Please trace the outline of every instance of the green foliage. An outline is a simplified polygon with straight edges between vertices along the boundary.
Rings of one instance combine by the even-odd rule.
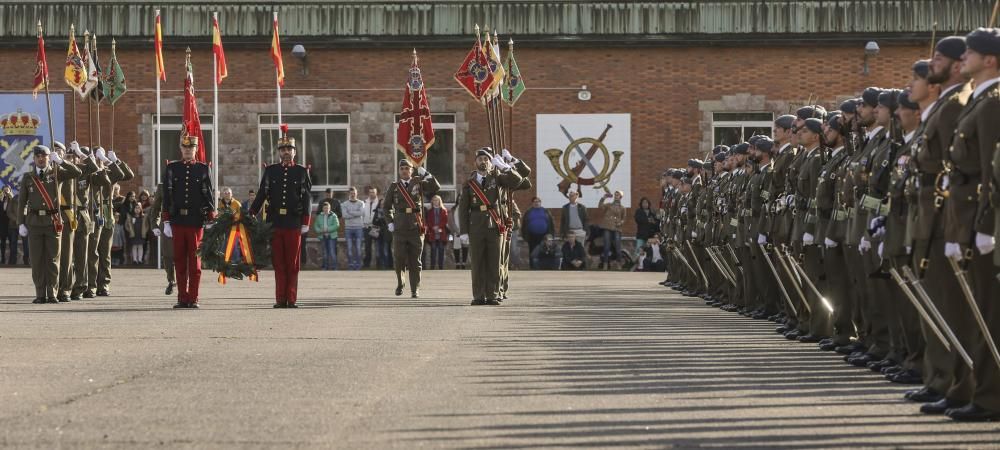
[[[225,251],[228,237],[232,227],[235,223],[235,214],[227,209],[222,209],[211,227],[205,230],[198,254],[201,259],[203,267],[223,274],[228,278],[241,280],[253,274],[258,270],[271,264],[271,250],[270,243],[272,232],[270,224],[259,221],[254,218],[241,214],[240,221],[244,226],[250,239],[249,245],[254,257],[254,265],[248,264],[245,259],[245,255],[238,261],[225,262]]]

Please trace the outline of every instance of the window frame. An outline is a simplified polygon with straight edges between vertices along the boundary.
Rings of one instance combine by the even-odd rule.
[[[158,127],[157,114],[153,112],[151,125],[152,135],[151,146],[156,154],[156,160],[154,163],[156,167],[154,185],[159,185],[167,163],[163,161],[163,148],[156,149],[158,131],[181,131],[183,126],[183,114],[159,114],[161,121]],[[200,114],[198,119],[205,119],[206,121],[201,123],[202,133],[211,132],[213,141],[218,138],[214,128],[213,114]],[[209,145],[206,149],[206,157],[212,164],[213,182],[217,182],[218,172],[217,161],[211,160],[212,149]],[[168,117],[172,120],[168,123],[162,120]],[[177,123],[173,123],[173,118],[177,119]]]
[[[713,111],[712,116],[711,128],[712,130],[712,147],[720,144],[715,142],[716,128],[731,128],[740,127],[740,137],[745,140],[745,132],[746,128],[766,128],[772,131],[768,133],[769,138],[773,136],[774,113],[769,111],[747,111],[743,112],[725,111]],[[725,113],[730,114],[734,113],[753,114],[770,114],[772,119],[768,121],[758,120],[727,120],[715,121],[715,113]]]
[[[346,130],[346,153],[345,158],[347,162],[346,175],[346,184],[340,185],[327,185],[313,184],[311,192],[316,193],[322,193],[328,188],[334,191],[346,191],[351,185],[351,158],[352,154],[350,114],[297,114],[289,115],[294,117],[309,116],[342,116],[348,119],[343,123],[299,123],[291,122],[287,123],[289,130],[301,130],[303,139],[302,143],[297,142],[296,163],[307,166],[306,151],[299,152],[297,148],[305,148],[308,139],[306,130]],[[280,123],[264,123],[262,118],[276,116],[276,114],[258,114],[258,122],[257,135],[258,141],[257,158],[260,163],[258,167],[258,180],[263,175],[264,166],[271,163],[263,161],[263,144],[262,131],[268,130],[275,131],[280,130]]]

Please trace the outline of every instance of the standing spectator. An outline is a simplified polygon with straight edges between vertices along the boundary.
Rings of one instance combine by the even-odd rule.
[[[147,230],[145,226],[145,222],[141,204],[135,203],[131,214],[126,215],[123,220],[124,222],[123,226],[125,233],[125,240],[129,251],[127,256],[130,256],[132,265],[141,265],[144,259],[143,246]]]
[[[144,189],[140,191],[138,197],[138,201],[144,210],[150,207],[151,205],[150,192]]]
[[[126,258],[125,251],[127,244],[123,222],[125,220],[120,212],[114,212],[114,225],[111,244],[112,262],[115,265],[125,265]],[[119,197],[123,200],[124,200],[124,197]],[[120,210],[120,207],[115,210]]]
[[[240,202],[233,197],[232,189],[228,187],[223,187],[220,192],[220,196],[216,210],[218,214],[227,211],[234,214],[242,212],[242,206]],[[242,259],[241,245],[234,245],[232,260],[237,261]]]
[[[434,195],[431,200],[431,208],[425,211],[426,234],[426,242],[430,249],[430,261],[429,268],[434,269],[436,264],[437,269],[443,269],[444,256],[449,234],[449,215],[447,209],[443,208],[442,199],[439,195]]]
[[[582,244],[577,239],[576,234],[566,234],[562,249],[562,270],[586,270],[586,253]]]
[[[126,220],[129,216],[133,215],[135,205],[139,203],[136,199],[136,195],[134,191],[129,191],[124,197],[122,201],[118,204],[117,209],[120,213],[121,220]]]
[[[651,209],[651,203],[648,198],[642,197],[640,201],[639,206],[635,213],[634,218],[637,227],[635,248],[637,255],[641,248],[645,245],[646,241],[659,231],[660,225],[655,211]]]
[[[252,204],[256,197],[256,193],[254,189],[250,189],[248,192],[248,197],[246,201],[242,204],[241,208],[244,215],[248,214],[249,208],[251,204]]]
[[[327,188],[325,191],[324,198],[320,200],[317,207],[320,211],[324,203],[329,203],[331,206],[331,211],[339,217],[344,219],[341,202],[334,198],[334,194],[332,188]]]
[[[543,242],[535,247],[530,254],[531,267],[538,270],[559,270],[562,262],[562,253],[550,233],[544,236]]]
[[[362,265],[362,260],[361,249],[364,239],[364,218],[366,206],[364,201],[358,199],[358,193],[356,188],[352,186],[348,191],[349,200],[341,205],[343,212],[344,225],[347,248],[348,270],[360,270]]]
[[[562,212],[560,228],[560,233],[564,236],[571,234],[575,234],[577,242],[582,242],[586,236],[586,231],[588,224],[586,207],[578,201],[580,194],[574,190],[568,193],[569,202],[562,207]]]
[[[376,266],[379,270],[383,267],[382,248],[382,234],[380,227],[384,220],[383,213],[381,209],[381,202],[378,196],[377,188],[370,186],[366,187],[367,197],[365,201],[365,212],[363,220],[364,226],[364,247],[363,268],[370,268],[372,260],[374,255]]]
[[[615,191],[614,194],[606,194],[599,202],[599,208],[603,209],[604,215],[601,226],[604,238],[604,248],[599,269],[610,270],[612,259],[618,260],[621,249],[621,230],[624,223],[625,214],[625,210],[621,203],[623,195],[623,191]],[[605,201],[610,198],[614,198],[610,204]]]
[[[449,229],[452,235],[452,243],[453,255],[456,266],[456,269],[465,269],[467,264],[469,240],[467,235],[461,235],[458,220],[460,215],[457,213],[458,201],[450,208],[449,219]]]
[[[525,213],[521,225],[521,234],[523,238],[529,244],[529,255],[533,254],[536,247],[544,241],[547,235],[552,235],[554,232],[554,222],[552,217],[548,210],[542,207],[540,198],[534,197],[532,200],[532,206]],[[530,269],[536,269],[533,258],[530,262]]]
[[[15,202],[11,189],[8,185],[4,185],[0,191],[0,263],[6,261],[5,256],[7,252],[8,242],[11,241],[11,227],[16,231],[12,235],[17,237],[16,230],[16,222],[14,227],[9,226],[10,223],[14,223],[8,215],[6,211],[9,203]],[[10,243],[12,253],[16,254],[16,240]]]
[[[10,186],[4,186],[2,191],[0,191],[0,198],[3,198],[4,212],[9,224],[7,234],[0,238],[8,242],[10,246],[10,252],[6,263],[10,265],[15,265],[17,260],[18,227],[16,226],[17,216],[17,199],[13,194]],[[22,260],[24,265],[28,265],[28,239],[22,239]]]
[[[337,257],[337,244],[340,225],[340,218],[332,211],[330,203],[324,203],[314,222],[314,231],[321,241],[323,250],[323,259],[321,268],[324,270],[336,270],[338,264]]]

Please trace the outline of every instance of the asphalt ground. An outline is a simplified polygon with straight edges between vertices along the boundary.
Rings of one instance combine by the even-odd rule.
[[[846,365],[837,354],[820,352],[814,344],[791,343],[773,332],[774,324],[721,311],[657,285],[663,274],[604,272],[514,272],[510,299],[501,307],[472,306],[467,271],[425,271],[421,299],[393,296],[395,280],[391,272],[302,272],[299,309],[272,310],[273,274],[263,271],[260,282],[232,281],[221,287],[208,272],[203,279],[200,310],[172,310],[161,270],[115,269],[111,296],[63,304],[30,305],[33,290],[28,269],[6,267],[0,270],[0,446],[7,448],[400,448],[876,448],[1000,448],[1000,423],[960,424],[944,417],[920,415],[917,405],[901,400],[906,387],[889,384],[878,374]]]

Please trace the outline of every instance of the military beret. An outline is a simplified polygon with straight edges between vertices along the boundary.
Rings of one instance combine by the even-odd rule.
[[[984,55],[991,55],[1000,56],[1000,29],[994,28],[979,28],[966,35],[965,41],[967,48]]]
[[[398,165],[399,168],[406,167],[413,167],[412,163],[406,158],[402,158],[404,159],[399,160]]]
[[[899,94],[897,101],[898,101],[900,107],[906,108],[912,110],[919,110],[920,108],[919,104],[911,100],[910,99],[910,92],[905,90]]]
[[[683,169],[678,169],[674,168],[676,169],[670,169],[670,175],[674,178],[679,180],[680,178],[684,176],[685,172]]]
[[[750,145],[749,143],[741,143],[732,147],[732,150],[734,154],[747,154],[749,149]]]
[[[708,161],[704,161],[702,164],[702,169],[707,170],[712,170],[714,166],[714,162],[710,160]]]
[[[824,119],[826,115],[826,109],[819,105],[808,105],[798,109],[796,112],[796,116],[800,119],[804,120],[809,118],[813,118]]]
[[[861,101],[860,99],[854,98],[855,99],[850,99],[843,101],[840,105],[839,110],[845,113],[849,113],[853,114],[857,112],[857,108]]]
[[[878,104],[886,107],[893,111],[898,107],[898,96],[902,91],[898,89],[886,89],[879,94],[878,100]]]
[[[965,37],[957,36],[950,36],[942,39],[935,45],[935,51],[953,60],[960,60],[966,49],[966,41]]]
[[[38,145],[34,147],[33,154],[35,156],[46,156],[51,154],[51,150],[46,146],[42,145]]]
[[[810,118],[806,119],[803,127],[804,128],[817,134],[822,134],[822,127],[823,121],[817,118]]]
[[[479,148],[476,152],[476,157],[485,156],[492,158],[494,155],[493,149],[490,147],[481,147],[483,148]]]
[[[728,151],[729,147],[725,145],[717,145],[717,146],[713,148],[713,155],[716,155],[720,153],[724,153]]]
[[[770,152],[774,146],[774,142],[769,136],[759,135],[753,145],[760,151]]]
[[[827,120],[827,125],[832,129],[839,131],[843,128],[843,115],[838,113],[830,115]]]
[[[882,89],[875,87],[870,87],[863,90],[862,97],[863,103],[869,106],[874,107],[878,105],[878,98],[882,91]]]
[[[89,147],[85,146],[81,146],[80,148],[81,152],[85,155],[90,155],[91,153],[91,151]]]
[[[764,135],[760,135],[754,134],[756,135],[753,135],[747,139],[747,143],[752,146],[756,145],[754,144]]]
[[[721,152],[714,155],[714,161],[717,162],[724,162],[727,158],[727,153],[725,152]]]
[[[67,148],[62,142],[58,141],[53,141],[53,148],[60,149],[66,152]]]
[[[915,62],[912,67],[912,71],[914,75],[922,79],[926,79],[930,73],[930,60],[926,59],[922,59]]]
[[[793,127],[796,116],[792,115],[782,115],[777,118],[774,123],[779,127],[787,130]]]
[[[697,159],[689,159],[687,163],[688,167],[695,168],[701,168],[703,163],[701,160]]]

